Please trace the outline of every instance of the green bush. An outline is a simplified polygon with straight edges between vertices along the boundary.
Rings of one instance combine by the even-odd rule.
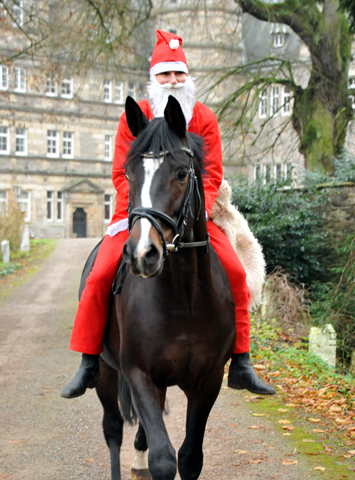
[[[0,242],[7,239],[10,243],[10,249],[13,254],[18,251],[21,244],[24,225],[24,214],[21,210],[20,207],[16,201],[10,197],[8,205],[6,212],[0,212]]]
[[[328,234],[322,230],[322,205],[326,198],[322,191],[317,190],[314,185],[308,184],[306,188],[298,190],[291,189],[287,182],[266,183],[258,182],[249,183],[244,179],[229,179],[232,185],[232,200],[248,221],[250,228],[263,247],[268,274],[280,266],[293,279],[309,285],[316,279],[322,278],[327,272],[327,267],[320,261],[327,253],[325,243]]]

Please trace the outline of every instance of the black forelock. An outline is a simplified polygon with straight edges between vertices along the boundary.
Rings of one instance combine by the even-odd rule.
[[[182,142],[175,132],[171,129],[163,117],[154,118],[147,126],[137,137],[133,142],[126,158],[126,164],[139,155],[141,158],[144,153],[152,153],[156,158],[163,151],[173,151],[181,148]],[[204,170],[204,141],[199,135],[188,133],[188,140],[195,157],[199,163],[202,174]]]

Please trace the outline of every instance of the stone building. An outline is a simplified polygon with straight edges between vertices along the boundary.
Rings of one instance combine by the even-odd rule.
[[[130,95],[137,99],[143,98],[148,77],[147,67],[144,72],[122,67],[119,72],[108,72],[98,64],[85,79],[72,72],[69,64],[60,75],[38,69],[31,59],[15,59],[11,65],[0,64],[0,212],[13,197],[21,204],[33,237],[102,236],[111,217],[115,203],[115,192],[111,179],[115,134],[126,96]],[[158,28],[182,35],[190,72],[196,79],[199,99],[213,109],[230,93],[241,87],[244,80],[242,75],[233,75],[216,86],[223,75],[237,67],[259,61],[270,54],[292,60],[295,77],[301,84],[307,82],[309,53],[296,34],[284,25],[261,22],[246,14],[241,15],[234,0],[208,0],[206,11],[187,0],[155,0],[151,27],[146,35],[145,51],[152,51],[156,40],[154,31]],[[261,91],[253,124],[256,132],[263,123],[264,129],[257,142],[255,132],[238,130],[231,135],[227,117],[220,125],[222,136],[225,173],[242,173],[251,179],[262,178],[267,181],[274,177],[289,177],[294,167],[303,167],[304,161],[298,150],[298,140],[290,122],[292,107],[291,91],[285,86],[276,83]],[[17,48],[15,28],[10,42],[8,33],[0,31],[0,59],[2,49]],[[350,66],[350,85],[355,89],[355,62]],[[14,14],[21,20],[21,1],[14,5]],[[347,146],[352,149],[354,136],[350,124]],[[272,62],[262,66],[265,72],[275,67]],[[273,149],[264,148],[278,138]],[[283,132],[279,137],[276,132],[284,126]]]

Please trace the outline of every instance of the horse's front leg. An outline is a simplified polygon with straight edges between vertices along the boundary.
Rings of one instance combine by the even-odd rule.
[[[181,480],[196,480],[200,475],[203,465],[203,453],[202,448],[206,424],[210,412],[219,393],[224,373],[224,365],[213,372],[208,374],[201,378],[197,387],[194,391],[185,392],[188,399],[186,426],[186,436],[178,454],[178,467]]]
[[[169,439],[163,418],[162,409],[164,404],[165,392],[159,391],[152,382],[149,376],[137,369],[125,373],[129,380],[131,391],[133,404],[142,426],[146,435],[149,449],[148,460],[150,473],[153,480],[173,480],[176,475],[176,456],[175,451]]]
[[[135,451],[135,457],[133,463],[131,467],[131,474],[133,480],[151,480],[148,463],[148,446],[145,432],[141,424],[139,422],[139,427],[136,435],[134,443]]]

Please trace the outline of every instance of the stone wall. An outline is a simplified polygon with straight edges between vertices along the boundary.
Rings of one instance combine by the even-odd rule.
[[[324,228],[332,233],[332,237],[337,241],[345,236],[353,234],[355,236],[355,184],[349,182],[334,187],[324,186],[328,197],[328,201],[324,209]]]

